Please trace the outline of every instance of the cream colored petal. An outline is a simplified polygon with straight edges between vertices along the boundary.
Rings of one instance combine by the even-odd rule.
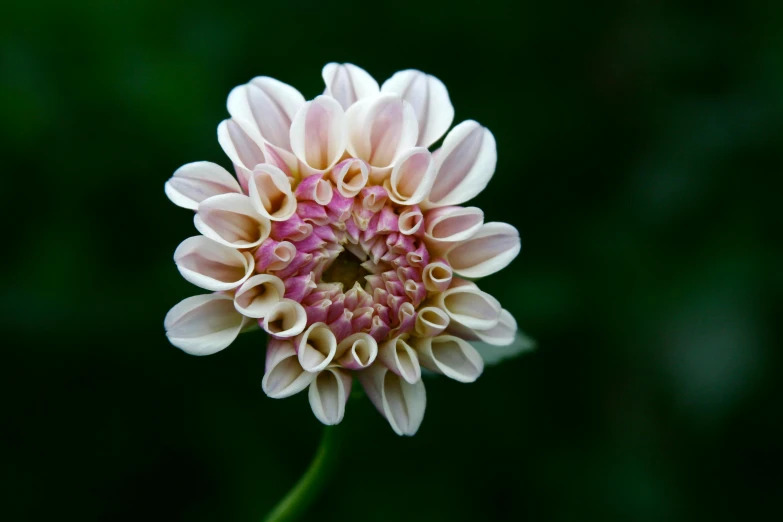
[[[234,177],[222,167],[213,163],[202,161],[185,164],[175,171],[172,177],[166,182],[164,189],[166,194],[172,202],[181,207],[196,210],[200,202],[212,196],[227,193],[241,193],[240,185]]]
[[[491,132],[474,121],[468,120],[456,126],[446,137],[441,148],[435,153],[436,175],[432,190],[427,200],[422,203],[423,208],[429,208],[462,204],[479,194],[486,186],[494,173],[497,159],[496,142]]]
[[[290,151],[289,130],[295,114],[305,102],[304,97],[294,88],[284,83],[269,77],[256,77],[247,84],[233,89],[229,95],[227,103],[229,113],[236,119],[252,122],[261,137],[273,145]]]
[[[401,205],[414,205],[423,201],[431,189],[435,174],[433,158],[430,152],[425,148],[412,148],[403,153],[396,161],[389,178],[383,183],[391,200]]]
[[[314,100],[303,105],[295,116],[290,129],[290,137],[292,149],[294,153],[307,169],[306,174],[323,173],[335,165],[341,158],[345,150],[346,142],[344,110],[337,101],[328,96],[318,96]]]
[[[224,151],[234,164],[245,167],[246,169],[251,170],[258,164],[265,162],[265,156],[263,150],[263,140],[259,137],[253,137],[250,129],[250,123],[232,119],[221,122],[218,127],[218,141]]]
[[[241,252],[203,236],[194,236],[185,240],[179,245],[174,254],[174,260],[179,271],[186,280],[204,289],[215,291],[229,290],[238,287],[253,273],[254,265],[254,259],[252,255],[246,252]]]
[[[435,77],[416,70],[404,70],[396,73],[382,85],[381,92],[399,93],[413,107],[417,117],[419,127],[418,138],[418,146],[428,147],[438,140],[449,129],[454,117],[454,109],[452,105],[445,85]]]
[[[430,370],[444,375],[460,382],[473,382],[483,373],[484,362],[481,356],[467,341],[451,335],[442,335],[435,337],[413,339],[412,343],[418,354],[422,366]]]
[[[452,321],[471,329],[486,330],[495,327],[499,321],[502,308],[495,298],[479,289],[475,284],[454,278],[451,287],[445,291],[435,296],[433,302],[447,313]]]
[[[379,412],[387,419],[396,434],[411,436],[417,432],[422,422],[426,406],[426,393],[424,383],[420,380],[413,384],[406,381],[381,364],[377,363],[356,374],[369,398]]]
[[[266,356],[265,374],[262,380],[262,388],[266,395],[272,398],[279,399],[291,396],[305,389],[316,378],[315,374],[304,371],[298,361],[293,343],[288,340],[282,340],[270,339],[267,349]]]
[[[292,191],[289,179],[282,170],[270,164],[262,164],[256,166],[248,180],[248,193],[254,209],[260,214],[272,221],[284,221],[288,219],[296,212],[297,202]]]
[[[405,340],[398,336],[379,345],[378,354],[378,361],[383,364],[406,381],[412,384],[421,379],[421,370],[416,352]]]
[[[264,318],[263,328],[266,332],[275,337],[280,338],[290,338],[300,334],[304,330],[307,320],[306,313],[301,304],[290,299],[283,298],[274,305]]]
[[[418,309],[414,331],[418,337],[432,337],[440,334],[448,327],[450,320],[448,315],[445,311],[438,307],[429,306]]]
[[[299,361],[305,371],[317,373],[326,368],[331,362],[336,354],[337,344],[336,338],[327,325],[323,323],[317,322],[309,326],[295,341],[296,344]]]
[[[211,197],[200,203],[194,221],[195,226],[201,234],[222,244],[236,248],[252,248],[262,243],[269,235],[271,228],[270,221],[255,210],[249,197],[239,194],[224,194]]]
[[[519,253],[521,249],[521,243],[518,231],[510,224],[493,222],[484,224],[473,236],[452,246],[444,255],[446,259],[456,273],[465,277],[476,278],[490,275],[506,267]]]
[[[379,93],[378,83],[364,70],[352,64],[329,63],[322,69],[322,75],[326,87],[325,94],[335,98],[346,111],[354,103],[359,100]]]
[[[484,219],[484,214],[482,210],[476,207],[465,207],[451,206],[429,210],[425,215],[425,238],[429,244],[434,243],[440,246],[440,243],[452,243],[468,239],[481,229]],[[454,245],[444,245],[450,247]]]
[[[344,368],[351,370],[361,370],[371,365],[376,359],[378,352],[378,346],[376,341],[373,337],[366,333],[360,332],[351,335],[340,342],[337,348],[336,355],[337,363]]]
[[[330,367],[321,371],[311,383],[309,389],[309,400],[313,413],[319,421],[326,425],[335,425],[340,423],[344,416],[346,403],[350,393],[352,382],[352,378],[349,373],[338,368]]]
[[[329,175],[342,196],[349,198],[355,197],[367,183],[369,179],[370,167],[365,161],[354,158],[349,158],[339,163],[331,170]]]
[[[272,311],[274,307],[283,297],[285,293],[285,287],[283,281],[277,277],[269,274],[258,274],[249,278],[236,292],[234,298],[235,309],[245,316],[255,318],[263,318]]]
[[[479,341],[471,341],[470,343],[477,351],[481,356],[484,361],[485,365],[493,365],[503,361],[534,350],[536,346],[535,342],[520,331],[517,331],[514,341],[510,345],[500,346],[494,345]]]
[[[352,105],[346,113],[347,147],[350,154],[367,162],[372,168],[371,181],[378,184],[389,175],[394,164],[398,157],[415,146],[418,135],[418,125],[413,108],[397,94],[380,94],[366,98]]]
[[[450,266],[446,263],[442,261],[437,260],[426,265],[422,273],[422,276],[425,287],[429,292],[442,292],[450,287],[453,277],[453,272]]]
[[[192,355],[207,355],[215,353],[229,346],[251,320],[245,318],[235,310],[231,296],[220,293],[214,293],[186,298],[171,309],[163,320],[167,338],[175,346]]]

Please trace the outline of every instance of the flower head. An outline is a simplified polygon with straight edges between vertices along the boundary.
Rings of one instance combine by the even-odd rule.
[[[446,88],[437,78],[414,70],[398,72],[380,87],[370,75],[354,65],[330,63],[323,70],[326,91],[309,102],[294,88],[268,77],[259,77],[231,91],[227,103],[231,117],[218,126],[218,140],[233,163],[237,178],[216,164],[201,161],[180,167],[164,187],[173,203],[195,211],[194,224],[200,234],[182,242],[173,256],[180,273],[191,283],[215,293],[190,297],[173,307],[164,320],[170,342],[190,354],[207,355],[226,348],[240,332],[257,323],[269,334],[262,388],[269,397],[284,398],[308,388],[313,414],[326,425],[340,423],[355,375],[375,406],[399,435],[414,435],[422,421],[426,402],[422,368],[466,383],[481,376],[485,361],[475,343],[506,347],[518,339],[516,322],[500,303],[468,280],[486,276],[506,267],[521,250],[517,229],[505,223],[485,223],[481,209],[461,206],[482,191],[495,171],[496,149],[493,133],[472,120],[455,125],[436,152],[427,149],[447,132],[455,115]]]

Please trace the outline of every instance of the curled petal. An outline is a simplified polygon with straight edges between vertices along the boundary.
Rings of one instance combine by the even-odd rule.
[[[465,277],[475,278],[482,277],[492,274],[504,268],[519,254],[521,247],[519,234],[515,227],[508,224],[495,222],[484,224],[478,232],[468,239],[460,242],[450,248],[444,256],[455,272]]]
[[[360,332],[349,336],[339,343],[337,350],[337,363],[344,368],[351,370],[361,370],[371,365],[376,359],[378,352],[378,346],[376,341],[373,337],[366,333]]]
[[[415,327],[415,334],[420,337],[432,337],[437,335],[444,331],[448,326],[450,321],[449,317],[444,310],[437,307],[422,307],[418,312]]]
[[[391,200],[401,205],[413,205],[422,202],[431,189],[434,179],[435,172],[433,159],[431,153],[425,148],[413,148],[401,155],[397,160],[391,172],[390,178],[383,183]]]
[[[202,236],[194,236],[183,241],[177,248],[174,254],[174,260],[182,276],[188,281],[204,289],[215,291],[229,290],[238,287],[253,273],[254,265],[253,256],[247,252],[242,252]]]
[[[504,360],[509,359],[530,351],[534,349],[536,345],[535,341],[528,337],[519,330],[511,344],[500,346],[478,341],[471,341],[471,344],[481,356],[486,366],[496,364]]]
[[[234,298],[235,308],[244,316],[255,318],[262,318],[269,314],[276,304],[283,298],[285,291],[285,287],[282,280],[272,275],[266,274],[258,274],[249,278],[236,292]]]
[[[435,297],[434,303],[447,313],[451,321],[472,329],[485,330],[495,327],[499,321],[501,306],[495,298],[479,289],[475,284],[454,278],[450,288]]]
[[[260,272],[267,270],[281,270],[287,267],[293,261],[297,251],[295,246],[290,241],[284,241],[278,242],[271,238],[267,238],[261,245],[255,253],[256,265],[256,270]]]
[[[319,322],[311,325],[296,340],[298,359],[305,371],[317,373],[326,368],[333,359],[336,353],[337,343],[335,336],[326,324]]]
[[[326,368],[318,374],[309,386],[309,400],[312,411],[318,420],[326,425],[336,425],[343,419],[346,403],[350,393],[352,382],[352,378],[349,373],[338,368]]]
[[[396,434],[411,436],[417,432],[422,422],[426,405],[426,395],[424,383],[420,380],[413,384],[406,381],[381,364],[376,363],[365,370],[357,373],[358,378],[371,401],[379,412],[387,419]]]
[[[416,70],[405,70],[396,73],[383,84],[381,91],[400,94],[413,107],[417,117],[419,127],[418,140],[418,146],[428,147],[438,140],[449,129],[454,117],[454,109],[452,105],[445,85],[435,77]]]
[[[393,372],[401,377],[406,381],[412,384],[421,379],[421,370],[415,350],[409,346],[407,342],[398,336],[379,345],[378,354],[378,360]]]
[[[232,175],[220,166],[211,162],[200,161],[186,164],[180,167],[166,183],[164,187],[166,194],[172,202],[181,207],[196,210],[200,202],[212,196],[227,193],[241,193],[240,185]]]
[[[443,145],[435,154],[436,174],[434,183],[426,203],[427,208],[460,204],[471,199],[480,193],[486,186],[494,173],[497,157],[495,140],[491,132],[474,121],[468,120],[454,127],[445,138]]]
[[[256,77],[247,84],[234,88],[228,96],[227,107],[232,118],[252,123],[258,134],[264,140],[277,147],[287,150],[291,150],[289,139],[289,131],[295,114],[305,102],[304,97],[294,88],[284,83],[269,77]]]
[[[378,83],[364,70],[352,64],[327,63],[322,70],[322,75],[326,88],[324,93],[336,99],[346,111],[354,103],[359,100],[379,93]]]
[[[257,164],[265,163],[265,156],[262,148],[263,142],[259,137],[253,137],[252,132],[248,130],[249,124],[243,121],[231,119],[222,121],[218,127],[218,141],[226,154],[232,161],[236,165],[244,167],[247,170],[252,170]],[[245,189],[246,185],[246,180],[240,175],[240,183]]]
[[[331,183],[320,176],[310,176],[306,178],[297,186],[295,194],[297,200],[302,200],[313,201],[320,205],[327,205],[331,202],[333,195],[333,191]]]
[[[284,221],[288,219],[295,213],[297,206],[296,199],[292,192],[290,183],[285,173],[275,166],[268,164],[260,164],[254,168],[248,182],[248,194],[255,210],[268,219],[274,221]]]
[[[340,194],[346,198],[354,198],[364,188],[369,179],[370,167],[365,161],[354,158],[349,158],[337,164],[330,172],[330,176]]]
[[[405,235],[414,235],[418,233],[421,228],[424,221],[423,215],[420,209],[417,205],[405,209],[400,212],[398,220],[398,227],[401,233]]]
[[[452,282],[453,274],[451,267],[446,263],[442,261],[434,261],[426,265],[422,273],[422,278],[426,289],[431,292],[442,292],[449,288]]]
[[[348,136],[347,147],[352,156],[366,161],[372,166],[371,181],[378,182],[388,176],[395,161],[400,155],[416,145],[418,134],[418,125],[414,109],[397,94],[380,94],[362,100],[351,106],[346,113],[346,120]]]
[[[230,345],[250,320],[245,318],[234,309],[233,300],[230,296],[220,293],[215,293],[190,297],[185,299],[173,307],[167,314],[164,320],[164,325],[168,339],[175,346],[192,355],[207,355],[215,353]]]
[[[345,115],[343,109],[337,101],[327,96],[319,96],[301,107],[295,116],[291,126],[290,135],[292,150],[297,157],[307,168],[307,174],[322,173],[334,166],[344,153],[346,140],[344,119]]]
[[[484,362],[480,354],[467,342],[457,337],[449,335],[442,335],[437,337],[416,339],[413,343],[419,356],[422,366],[430,370],[444,375],[460,382],[473,382],[483,373]]]
[[[289,340],[270,339],[267,349],[266,356],[265,374],[262,380],[262,388],[266,395],[272,398],[279,399],[291,396],[303,390],[315,379],[316,375],[303,370],[298,361],[293,343]]]
[[[240,194],[224,194],[211,197],[200,203],[194,221],[195,226],[201,234],[222,244],[236,248],[252,248],[262,243],[269,235],[271,227],[269,220],[256,211],[248,197]]]
[[[480,229],[484,220],[484,213],[478,207],[461,207],[451,206],[438,208],[428,211],[425,216],[425,227],[424,236],[428,243],[443,247],[442,243],[451,243],[468,239]],[[446,249],[453,245],[445,245]]]
[[[517,337],[518,329],[516,321],[510,313],[506,310],[502,308],[499,320],[497,325],[492,328],[484,330],[472,330],[461,336],[468,339],[476,339],[493,346],[507,346],[512,344]]]
[[[305,311],[301,304],[295,301],[289,299],[283,298],[275,304],[272,308],[266,315],[263,322],[263,327],[266,332],[277,338],[289,338],[300,334],[304,329],[306,325],[307,319]]]

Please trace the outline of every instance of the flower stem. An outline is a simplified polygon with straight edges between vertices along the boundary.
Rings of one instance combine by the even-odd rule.
[[[266,517],[263,522],[291,522],[298,519],[315,499],[325,482],[335,459],[336,445],[336,427],[325,427],[320,444],[308,469],[291,490],[280,501]]]

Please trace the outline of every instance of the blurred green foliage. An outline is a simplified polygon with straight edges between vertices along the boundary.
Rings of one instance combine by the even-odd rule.
[[[180,278],[170,257],[178,243],[193,233],[191,214],[168,203],[162,184],[180,164],[203,159],[229,166],[214,137],[229,89],[257,75],[269,75],[296,86],[309,98],[321,92],[320,68],[329,61],[356,62],[380,80],[409,66],[435,74],[448,85],[458,120],[475,119],[494,131],[500,155],[495,179],[475,203],[486,210],[487,220],[512,222],[523,234],[523,254],[507,269],[481,283],[511,311],[540,347],[535,353],[486,371],[473,386],[439,379],[427,381],[428,411],[419,435],[399,439],[365,399],[348,404],[339,469],[308,520],[722,521],[783,519],[783,436],[779,313],[783,306],[780,200],[783,190],[783,2],[717,2],[393,2],[124,2],[96,1],[5,4],[0,29],[0,139],[3,151],[3,283],[0,287],[0,322],[3,337],[2,516],[6,521],[258,520],[295,481],[313,454],[322,428],[310,413],[305,394],[281,402],[265,398],[261,390],[264,336],[254,332],[211,358],[192,358],[167,344],[161,322],[169,307],[198,290]]]

